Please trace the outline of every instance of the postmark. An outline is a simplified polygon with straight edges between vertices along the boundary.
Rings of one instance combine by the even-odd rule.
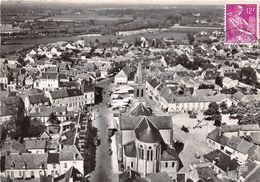
[[[226,3],[225,6],[225,35],[226,43],[237,44],[237,43],[244,44],[255,44],[258,42],[259,36],[259,25],[258,27],[259,19],[258,4],[256,3]]]

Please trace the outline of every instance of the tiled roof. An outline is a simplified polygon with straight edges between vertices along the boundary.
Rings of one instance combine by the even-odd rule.
[[[54,182],[67,182],[71,181],[70,179],[72,179],[72,181],[78,181],[82,181],[83,174],[81,174],[81,173],[78,169],[73,166],[67,171],[67,172],[54,179]]]
[[[216,142],[221,144],[222,145],[226,145],[227,142],[229,138],[223,135],[221,132],[224,132],[219,128],[214,129],[212,132],[210,132],[207,137],[208,138]]]
[[[50,164],[58,164],[59,162],[59,153],[48,153],[47,163]]]
[[[254,144],[259,145],[260,145],[260,132],[252,132],[251,131],[250,136]]]
[[[148,109],[141,103],[138,104],[138,105],[131,110],[128,114],[132,116],[150,116],[152,115]]]
[[[42,154],[26,153],[22,153],[20,154],[10,154],[6,156],[5,163],[5,169],[24,169],[24,167],[28,168],[29,169],[38,169],[42,168],[46,169],[47,167],[47,158],[48,154]]]
[[[70,161],[79,160],[83,160],[83,158],[79,152],[75,145],[64,145],[60,153],[60,161]]]
[[[125,115],[121,115],[120,120],[120,126],[121,130],[134,130],[134,129],[143,118],[143,116],[134,116]],[[172,118],[169,116],[150,116],[146,117],[154,124],[154,126],[160,130],[161,129],[172,129]]]
[[[25,148],[28,149],[45,149],[46,147],[46,141],[42,139],[26,139],[24,142]]]
[[[2,152],[6,151],[10,151],[8,152],[13,153],[26,152],[25,146],[21,143],[16,140],[12,140],[11,143],[5,143],[3,144],[1,150],[3,156],[5,154]]]
[[[41,79],[57,79],[58,78],[58,74],[55,72],[43,72],[42,75]]]
[[[38,94],[29,95],[26,97],[28,97],[30,104],[41,103],[49,102],[49,98],[45,97],[44,94],[40,93]]]
[[[141,182],[148,182],[148,181],[142,178],[139,173],[130,169],[123,172],[124,173],[119,174],[119,182],[136,182],[134,181],[138,182],[136,181]]]
[[[138,140],[142,142],[149,143],[159,143],[163,140],[162,139],[161,135],[159,131],[151,122],[148,118],[144,117],[141,121],[137,126],[134,131],[135,131],[135,135],[137,139]]]
[[[259,162],[260,162],[260,147],[259,147],[255,145],[254,145],[249,149],[248,153],[248,157],[253,160],[255,160]]]
[[[83,95],[81,91],[81,90],[74,88],[70,89],[66,89],[66,88],[64,89],[53,91],[51,93],[52,98],[55,99],[70,97],[78,96]]]
[[[204,154],[205,159],[206,159],[212,163],[215,159],[215,165],[221,169],[222,170],[226,172],[227,172],[227,170],[231,171],[236,170],[239,165],[239,164],[236,159],[230,159],[232,158],[228,155],[224,153],[219,150],[215,150],[211,152],[205,155]]]
[[[135,141],[130,141],[132,142],[127,142],[129,143],[124,144],[124,154],[128,157],[136,157],[136,150]]]
[[[174,148],[170,148],[169,146],[165,146],[165,150],[164,148],[163,151],[161,155],[161,160],[164,161],[179,160],[179,158],[178,154]]]
[[[233,149],[236,149],[241,141],[243,140],[238,137],[232,136],[228,141],[226,145],[229,147]]]

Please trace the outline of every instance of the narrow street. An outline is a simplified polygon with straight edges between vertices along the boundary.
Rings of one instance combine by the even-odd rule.
[[[106,102],[108,102],[109,97],[107,94],[103,93],[103,102],[96,106],[93,110],[94,114],[94,118],[93,125],[98,128],[98,135],[101,141],[101,145],[97,146],[96,160],[96,164],[95,171],[93,171],[90,175],[90,181],[93,182],[115,182],[119,181],[118,176],[118,175],[113,172],[112,162],[111,157],[112,157],[109,153],[110,145],[108,141],[108,130],[109,122],[114,119],[113,118],[113,114],[111,110],[106,106]],[[104,91],[107,93],[109,85],[112,79],[108,79],[98,84],[98,86],[104,88]],[[115,152],[114,150],[113,153]]]

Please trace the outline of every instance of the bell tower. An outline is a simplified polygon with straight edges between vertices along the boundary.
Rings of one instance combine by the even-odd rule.
[[[140,61],[138,64],[138,66],[134,79],[134,95],[136,99],[144,99],[145,97],[145,81],[143,77],[143,71],[142,66]]]

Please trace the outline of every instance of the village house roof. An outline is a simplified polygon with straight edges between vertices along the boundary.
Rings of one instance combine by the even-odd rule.
[[[56,178],[54,178],[54,182],[67,182],[72,181],[70,180],[71,178],[73,182],[74,181],[81,181],[83,176],[79,170],[73,166],[69,168],[68,171],[61,175]]]
[[[248,169],[244,171],[241,175],[241,177],[245,178],[244,179],[248,178],[252,175],[252,171],[254,173],[253,171],[256,171],[254,170],[260,166],[258,165],[254,162],[251,160],[247,160],[245,164],[245,167]],[[253,178],[256,179],[258,178]],[[259,170],[258,172],[260,172]]]
[[[68,161],[83,160],[83,158],[79,152],[75,145],[63,145],[62,149],[60,153],[60,161]]]
[[[254,160],[258,161],[259,163],[260,161],[260,147],[259,147],[255,145],[254,145],[249,149],[248,154],[248,158]]]
[[[136,150],[135,141],[131,141],[125,144],[124,145],[124,154],[128,157],[136,157]]]
[[[30,104],[34,104],[41,103],[49,102],[49,98],[45,97],[45,95],[41,93],[40,94],[36,94],[30,95],[27,96],[30,103]]]
[[[141,103],[140,103],[131,110],[130,111],[128,114],[132,116],[150,116],[152,115],[150,111]]]
[[[12,143],[4,143],[1,149],[2,156],[3,155],[5,154],[3,153],[4,151],[7,152],[13,153],[26,152],[25,146],[21,143],[16,140],[13,139],[11,142]]]
[[[58,73],[54,72],[43,72],[41,78],[42,79],[56,79],[54,80],[58,79]]]
[[[228,155],[224,153],[219,150],[215,150],[211,152],[205,155],[204,154],[205,159],[206,159],[212,163],[215,161],[215,165],[222,170],[226,172],[229,170],[229,171],[233,171],[236,170],[239,165],[239,164],[236,159],[230,159],[232,158]]]
[[[177,152],[174,148],[170,148],[170,147],[165,145],[165,149],[163,149],[163,151],[161,155],[161,160],[164,161],[179,160],[179,157]]]
[[[163,140],[162,139],[161,135],[159,131],[151,122],[148,118],[144,117],[134,130],[136,138],[140,141],[147,143],[159,143]]]
[[[150,79],[146,81],[154,88],[155,88],[160,84],[160,80],[159,82],[156,78],[152,78],[154,79]]]
[[[52,99],[56,99],[69,97],[73,97],[83,95],[83,92],[82,94],[81,90],[75,88],[67,89],[69,88],[64,88],[64,89],[52,91],[51,93]]]
[[[259,145],[260,145],[260,132],[252,132],[251,131],[250,136],[254,144]]]
[[[47,167],[47,158],[48,154],[44,154],[26,153],[22,153],[18,154],[10,154],[6,156],[5,161],[5,169],[22,169],[26,168],[31,169],[46,169]]]
[[[124,173],[119,174],[119,182],[132,182],[136,181],[141,182],[148,182],[148,181],[142,178],[139,173],[133,170],[130,169],[123,172]]]
[[[216,142],[221,144],[222,145],[226,145],[227,142],[229,138],[225,136],[224,136],[222,132],[224,132],[219,128],[214,129],[212,132],[210,132],[207,137],[208,138]]]
[[[59,153],[48,153],[47,164],[58,164],[59,162]]]
[[[134,130],[135,128],[138,124],[144,117],[142,116],[137,116],[121,115],[120,120],[120,126],[121,130]],[[161,129],[172,129],[172,118],[169,116],[148,116],[145,118],[148,118],[154,125],[154,126],[160,130]]]
[[[26,149],[45,149],[46,147],[46,141],[42,139],[25,139],[24,144]]]

